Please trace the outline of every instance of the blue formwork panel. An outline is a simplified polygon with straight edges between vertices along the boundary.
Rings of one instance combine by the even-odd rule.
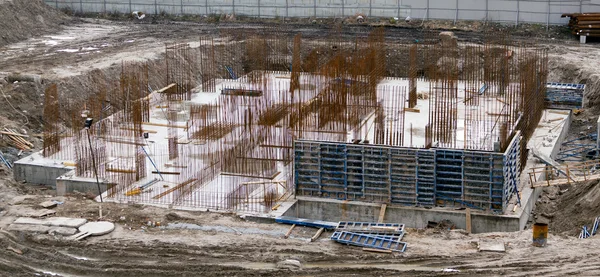
[[[553,83],[547,83],[546,88],[546,93],[545,100],[547,108],[562,109],[569,109],[582,108],[585,89],[585,85],[581,84]]]
[[[297,195],[303,195],[348,200],[393,203],[414,206],[433,206],[437,205],[467,207],[493,211],[502,211],[513,190],[506,178],[514,178],[518,172],[519,141],[514,141],[506,154],[480,151],[467,151],[451,149],[421,149],[313,141],[295,141],[294,146],[294,174]]]
[[[508,204],[512,195],[516,195],[518,204],[520,204],[518,189],[520,181],[521,168],[520,159],[520,145],[522,138],[520,131],[515,134],[510,144],[503,155],[503,174],[504,178],[503,191],[503,204],[505,209]]]

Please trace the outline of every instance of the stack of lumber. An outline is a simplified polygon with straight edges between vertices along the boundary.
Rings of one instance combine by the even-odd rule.
[[[6,138],[8,142],[9,142],[17,148],[21,150],[30,150],[34,148],[34,145],[30,142],[25,139],[29,136],[21,134],[16,131],[17,130],[5,128],[0,132],[0,134]]]
[[[570,19],[569,24],[572,34],[580,36],[600,37],[600,13],[574,13],[572,14],[562,14],[561,18],[562,17],[569,17]]]

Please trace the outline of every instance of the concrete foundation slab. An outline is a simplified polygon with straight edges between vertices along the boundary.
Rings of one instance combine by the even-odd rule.
[[[50,234],[55,234],[64,236],[68,236],[73,235],[77,233],[77,229],[76,228],[62,227],[53,227],[47,232]]]
[[[51,228],[52,227],[40,225],[19,224],[12,224],[7,227],[8,232],[9,231],[29,232],[38,233],[48,233],[48,232]]]
[[[66,165],[61,161],[44,158],[40,153],[36,153],[15,162],[13,166],[13,174],[16,181],[24,181],[31,184],[40,184],[55,187],[56,185],[56,178],[68,172],[72,171],[75,167]]]
[[[61,177],[56,178],[56,191],[58,196],[64,196],[68,194],[76,191],[87,194],[91,194],[97,196],[99,193],[98,189],[98,185],[95,178],[87,178],[77,177],[70,173],[60,176]],[[101,192],[105,192],[108,188],[108,184],[100,180],[100,188]]]
[[[43,219],[39,219],[23,217],[20,217],[15,220],[14,224],[31,225],[53,226],[56,227],[64,227],[77,228],[85,224],[88,220],[81,218],[76,218],[58,217]]]

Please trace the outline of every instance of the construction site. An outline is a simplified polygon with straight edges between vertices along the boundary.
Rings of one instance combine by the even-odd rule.
[[[1,29],[0,50],[0,208],[0,276],[378,276],[395,274],[417,276],[460,275],[592,275],[599,267],[587,257],[599,254],[595,235],[600,223],[600,119],[600,50],[591,29],[581,41],[579,28],[600,15],[571,13],[567,25],[508,24],[478,21],[389,18],[360,14],[337,18],[257,18],[232,15],[173,15],[166,12],[105,13],[99,12],[52,2],[15,0],[0,1]]]

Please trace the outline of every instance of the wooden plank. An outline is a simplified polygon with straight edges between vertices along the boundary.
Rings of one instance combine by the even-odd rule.
[[[420,113],[420,110],[415,108],[405,108],[405,111],[408,112]]]
[[[156,91],[158,93],[162,93],[176,86],[176,83],[173,83],[169,85]]]
[[[171,175],[179,175],[181,174],[180,172],[176,172],[160,171],[161,172],[156,171],[152,171],[152,174],[156,174]]]
[[[468,234],[471,234],[472,230],[471,219],[471,210],[470,208],[466,208],[466,230]]]
[[[9,135],[17,136],[22,137],[26,137],[26,138],[30,137],[28,135],[24,135],[17,133],[5,131],[0,131],[0,134]]]
[[[378,223],[383,223],[386,210],[387,206],[388,205],[384,203],[384,204],[381,205],[379,216]]]
[[[315,235],[311,238],[311,242],[314,242],[315,241],[320,237],[324,230],[324,228],[320,228]]]
[[[388,250],[372,248],[362,248],[363,251],[373,252],[382,253],[392,253],[392,250]]]
[[[179,184],[174,187],[159,194],[153,197],[153,199],[158,199],[163,197],[171,193],[176,190],[184,188],[184,187],[193,182],[197,180],[198,179],[191,178],[193,179],[188,179],[188,180]]]
[[[286,239],[291,235],[291,233],[296,226],[296,224],[293,224],[290,228],[286,233],[284,236],[285,240]]]

